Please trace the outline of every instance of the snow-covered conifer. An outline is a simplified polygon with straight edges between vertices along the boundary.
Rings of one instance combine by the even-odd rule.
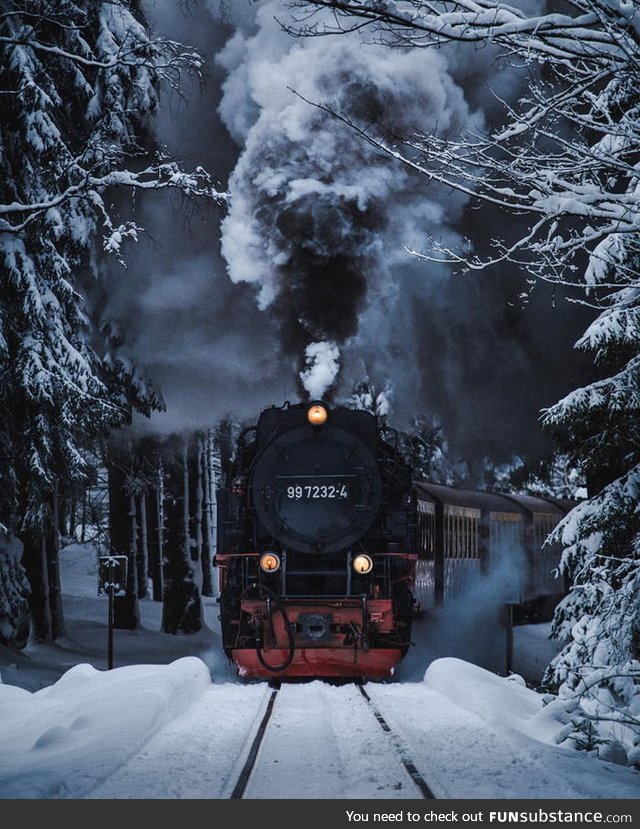
[[[42,0],[7,0],[0,12],[0,427],[3,450],[0,457],[0,478],[13,486],[0,519],[9,528],[42,532],[51,522],[51,504],[60,480],[71,486],[85,477],[84,450],[92,439],[129,420],[132,406],[148,412],[160,402],[124,357],[95,332],[84,290],[96,272],[103,251],[121,256],[123,241],[136,238],[139,228],[131,221],[119,221],[113,203],[113,189],[170,189],[220,199],[204,170],[185,174],[178,164],[152,151],[150,119],[156,110],[162,83],[177,87],[183,72],[199,72],[201,57],[174,42],[149,36],[136,3],[128,0],[61,0],[55,4]]]

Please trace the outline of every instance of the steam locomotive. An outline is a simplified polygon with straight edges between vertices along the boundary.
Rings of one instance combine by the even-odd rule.
[[[218,492],[218,551],[215,561],[219,571],[221,629],[224,649],[243,678],[301,677],[389,678],[409,647],[414,609],[413,587],[418,556],[416,548],[417,506],[410,468],[401,456],[395,431],[382,427],[370,413],[315,402],[264,409],[256,425],[244,430],[238,440],[236,455],[226,486]]]
[[[218,490],[218,543],[215,563],[219,569],[220,615],[224,649],[240,675],[247,678],[309,677],[390,678],[407,652],[415,619],[464,594],[475,602],[479,585],[489,578],[497,612],[508,614],[504,626],[548,621],[568,586],[554,574],[562,552],[559,545],[546,542],[549,534],[575,502],[551,498],[463,490],[412,480],[412,471],[398,450],[398,435],[369,413],[316,402],[264,409],[256,425],[244,430],[238,439],[235,460],[224,487]]]

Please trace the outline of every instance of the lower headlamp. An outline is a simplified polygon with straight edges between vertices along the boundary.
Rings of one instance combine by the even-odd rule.
[[[269,573],[276,572],[280,567],[280,559],[278,555],[271,552],[269,552],[262,555],[260,559],[260,566],[263,571]]]
[[[352,566],[355,572],[361,574],[367,574],[371,572],[373,568],[373,560],[369,555],[363,554],[359,554],[352,560]]]

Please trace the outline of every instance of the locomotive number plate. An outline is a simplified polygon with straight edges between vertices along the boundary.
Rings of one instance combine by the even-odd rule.
[[[344,501],[352,498],[352,476],[311,476],[307,477],[279,477],[280,490],[286,499],[297,501],[329,500]]]

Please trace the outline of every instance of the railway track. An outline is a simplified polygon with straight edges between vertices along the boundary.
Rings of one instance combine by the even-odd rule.
[[[242,799],[257,760],[259,750],[263,740],[269,721],[271,718],[278,690],[274,688],[268,701],[266,710],[261,720],[257,730],[251,742],[251,746],[248,755],[236,782],[230,797],[230,799]]]
[[[399,737],[394,733],[377,707],[372,701],[369,695],[362,685],[357,685],[358,689],[370,707],[372,712],[384,733],[387,734],[397,751],[399,759],[410,778],[424,799],[436,799],[433,793],[424,778],[418,770],[414,762],[408,755]]]
[[[389,797],[411,799],[435,799],[435,795],[409,755],[400,736],[392,730],[369,692],[360,684],[338,688],[317,681],[302,694],[300,686],[274,686],[258,716],[244,748],[240,771],[236,774],[229,795],[229,799],[251,799],[279,797],[278,781],[284,778],[298,785],[297,797],[341,797],[337,793],[341,788],[343,797],[356,797],[364,782],[358,779],[357,770],[362,765],[355,760],[365,755],[371,758],[370,774],[365,786],[370,788],[374,779],[376,790]],[[301,753],[300,746],[308,749]]]

